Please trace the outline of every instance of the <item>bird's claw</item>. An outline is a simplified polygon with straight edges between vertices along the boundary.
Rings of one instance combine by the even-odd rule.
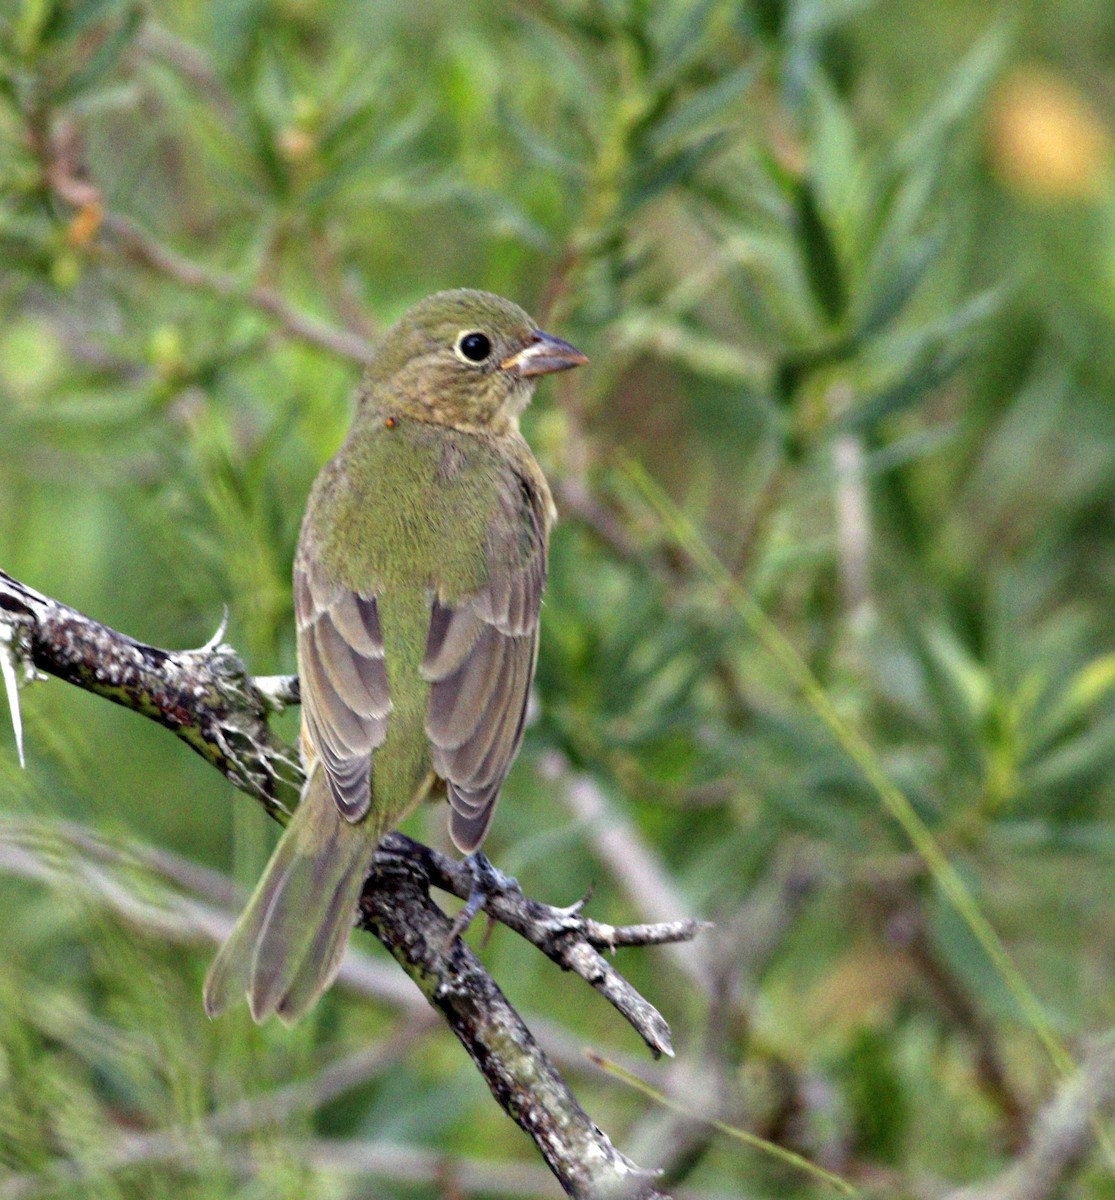
[[[472,883],[469,896],[464,906],[455,917],[450,930],[448,942],[452,946],[465,932],[491,896],[519,889],[518,881],[495,868],[483,851],[475,851],[464,860],[472,875]]]

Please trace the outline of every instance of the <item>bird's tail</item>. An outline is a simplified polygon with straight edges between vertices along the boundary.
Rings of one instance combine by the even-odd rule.
[[[358,900],[381,833],[370,819],[353,825],[343,818],[332,799],[323,769],[314,770],[299,804],[245,910],[211,966],[204,985],[204,1004],[210,1017],[215,1017],[246,993],[253,1019],[260,1023],[274,1012],[285,1023],[297,1022],[331,984],[341,964],[354,921]]]

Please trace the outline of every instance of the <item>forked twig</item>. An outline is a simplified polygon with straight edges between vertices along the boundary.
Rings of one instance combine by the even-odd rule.
[[[382,843],[361,902],[360,923],[375,933],[449,1025],[479,1068],[498,1102],[534,1140],[544,1159],[570,1196],[648,1199],[659,1197],[649,1174],[627,1160],[589,1119],[561,1076],[472,950],[461,941],[449,942],[450,921],[428,896],[431,885],[464,897],[471,888],[471,874],[447,857],[397,834]],[[168,651],[139,643],[30,588],[0,570],[0,630],[9,631],[8,645],[21,648],[32,666],[141,713],[167,727],[283,823],[303,778],[295,752],[269,729],[268,714],[295,697],[290,680],[270,681],[258,689],[235,652],[218,638],[196,651]],[[515,887],[488,897],[486,911],[597,989],[631,1022],[655,1054],[672,1052],[668,1027],[660,1015],[603,957],[602,950],[691,939],[703,926],[694,920],[617,928],[583,917],[578,904],[562,910],[528,899]]]

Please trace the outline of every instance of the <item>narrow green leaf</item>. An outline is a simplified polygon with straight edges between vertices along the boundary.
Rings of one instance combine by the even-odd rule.
[[[969,355],[967,348],[944,348],[934,347],[908,369],[897,383],[855,405],[839,421],[838,428],[847,431],[860,431],[870,429],[885,419],[912,408],[924,398],[938,389],[952,376]]]
[[[118,27],[106,36],[85,65],[70,76],[54,97],[55,103],[63,103],[92,87],[108,74],[116,64],[120,56],[136,35],[143,19],[143,10],[137,6],[127,12]]]
[[[874,279],[865,286],[866,310],[854,336],[859,342],[869,339],[898,319],[924,279],[929,268],[939,255],[944,244],[944,236],[939,233],[921,238],[907,248],[900,261],[887,272],[873,272]]]
[[[725,131],[716,131],[692,143],[637,172],[625,196],[624,211],[629,215],[675,184],[687,179],[702,165],[724,147],[729,140]]]
[[[648,140],[651,147],[660,148],[674,141],[691,135],[712,119],[719,118],[721,125],[727,120],[726,111],[737,98],[744,93],[754,80],[756,72],[752,64],[748,63],[727,73],[711,85],[700,90],[675,107],[670,115],[656,124]]]
[[[830,324],[838,324],[846,309],[847,301],[846,286],[836,249],[820,212],[813,186],[806,178],[798,183],[796,199],[796,229],[799,241],[799,247],[807,279],[814,297]]]
[[[662,88],[677,80],[706,54],[710,21],[721,0],[694,0],[688,4],[658,4],[651,7],[651,14],[655,25],[654,34],[655,51],[653,69],[648,81],[652,88]]]
[[[785,675],[786,683],[799,693],[859,769],[878,796],[885,811],[897,822],[929,869],[939,888],[975,938],[1061,1077],[1069,1077],[1077,1066],[1045,1009],[1015,963],[1001,937],[984,914],[966,882],[935,835],[888,773],[886,765],[859,728],[842,713],[804,658],[748,592],[744,590],[688,520],[649,475],[633,461],[625,463],[625,473],[644,498],[673,544],[688,555],[711,582],[723,589],[725,597]],[[1106,1132],[1098,1117],[1092,1126],[1103,1135],[1105,1150],[1112,1156]]]
[[[876,339],[871,352],[882,361],[901,362],[923,362],[933,356],[944,355],[944,362],[954,355],[970,353],[973,342],[991,319],[999,313],[1012,288],[1009,283],[1003,283],[976,294],[942,317],[908,329],[902,329]]]
[[[997,18],[941,89],[939,98],[905,138],[899,152],[900,161],[912,165],[937,152],[958,125],[970,117],[1000,68],[1009,45],[1008,26],[1005,20]]]
[[[823,78],[813,82],[810,91],[809,118],[809,177],[818,211],[832,228],[839,221],[842,228],[857,229],[860,223],[864,189],[861,183],[865,172],[864,157],[848,106]]]

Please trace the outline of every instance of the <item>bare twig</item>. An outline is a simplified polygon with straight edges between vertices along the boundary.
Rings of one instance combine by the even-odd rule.
[[[509,1200],[546,1200],[557,1192],[552,1178],[540,1168],[525,1164],[460,1157],[406,1144],[352,1139],[316,1138],[274,1147],[286,1152],[291,1159],[332,1175],[370,1177],[392,1183],[433,1188],[436,1195],[451,1198],[470,1196],[505,1197]],[[233,1157],[233,1161],[249,1179],[258,1173],[258,1165],[248,1153]]]
[[[0,819],[0,871],[60,887],[77,882],[93,897],[133,925],[172,941],[205,939],[220,944],[229,934],[235,919],[233,912],[169,891],[153,900],[146,893],[141,899],[99,863],[118,869],[137,864],[152,868],[174,882],[234,910],[245,899],[226,877],[160,851],[119,848],[82,826]],[[486,909],[493,918],[523,936],[564,969],[573,971],[603,994],[637,1030],[654,1054],[673,1054],[669,1030],[659,1013],[603,958],[599,951],[659,944],[694,935],[702,926],[700,922],[615,927],[580,915],[580,904],[558,909],[528,898],[516,887],[489,898]],[[409,1007],[421,1002],[396,972],[354,951],[345,960],[338,982],[372,998]],[[419,863],[431,885],[462,898],[468,897],[471,875],[463,865],[397,833],[386,843]],[[64,853],[70,847],[79,854]]]
[[[45,1193],[56,1193],[66,1184],[86,1184],[112,1172],[178,1160],[196,1161],[199,1147],[212,1140],[226,1139],[271,1125],[279,1125],[301,1111],[319,1107],[383,1074],[411,1049],[418,1038],[429,1032],[437,1022],[425,1007],[419,1017],[379,1043],[326,1065],[314,1076],[256,1096],[246,1097],[193,1124],[152,1132],[121,1132],[91,1161],[60,1160],[39,1168],[32,1174],[13,1176],[0,1183],[0,1200],[27,1200]]]
[[[195,262],[163,244],[133,219],[106,209],[101,188],[90,178],[82,157],[80,136],[73,121],[62,119],[53,124],[43,118],[27,130],[31,147],[40,162],[44,181],[53,195],[73,212],[69,237],[76,244],[104,249],[192,290],[202,291],[249,305],[274,320],[289,335],[324,350],[361,363],[367,363],[374,353],[373,343],[358,334],[331,326],[297,309],[282,294],[263,285],[250,283],[233,274]]]
[[[546,1199],[559,1191],[550,1173],[529,1164],[466,1158],[399,1143],[359,1139],[301,1138],[296,1141],[272,1138],[268,1143],[268,1155],[284,1155],[303,1166],[334,1175],[368,1177],[405,1185],[440,1185],[444,1196],[479,1195]],[[61,1186],[81,1184],[94,1173],[71,1170],[13,1176],[0,1184],[0,1200],[28,1200],[44,1194],[58,1194]],[[198,1147],[196,1135],[182,1135],[149,1155],[137,1154],[127,1162],[122,1150],[105,1169],[119,1171],[158,1163],[179,1162],[196,1170]],[[257,1178],[259,1163],[247,1148],[222,1146],[221,1163],[249,1178]],[[153,1142],[167,1135],[148,1135]]]
[[[484,907],[489,916],[519,933],[559,965],[583,978],[608,999],[639,1033],[655,1055],[673,1053],[669,1029],[662,1016],[601,955],[600,950],[614,951],[623,946],[667,945],[690,941],[707,923],[686,919],[659,923],[616,927],[582,916],[582,901],[565,908],[556,908],[528,898],[516,886],[490,896]],[[472,885],[472,873],[464,866],[430,848],[394,833],[386,842],[406,849],[408,857],[420,864],[430,883],[463,899],[468,898]]]
[[[740,1082],[740,1062],[747,1048],[752,995],[761,973],[784,942],[784,938],[819,881],[819,864],[794,855],[785,855],[770,875],[720,928],[720,936],[706,947],[705,971],[707,1008],[700,1040],[689,1059],[677,1062],[669,1076],[666,1091],[684,1097],[693,1117],[666,1110],[648,1112],[631,1135],[641,1157],[662,1171],[667,1186],[685,1177],[700,1162],[718,1134],[698,1113],[744,1128],[779,1144],[795,1141],[783,1115],[799,1106],[806,1087],[798,1072],[774,1063],[768,1080],[776,1092],[757,1110]]]
[[[682,902],[661,862],[631,823],[612,807],[594,780],[583,774],[574,774],[561,756],[554,753],[543,763],[548,774],[562,781],[563,798],[572,813],[585,825],[597,854],[642,913],[653,919],[674,921],[683,910]],[[714,1135],[707,1122],[682,1117],[672,1112],[651,1110],[634,1134],[642,1155],[671,1179],[685,1172],[676,1168],[697,1163]],[[713,1113],[727,1118],[737,1116],[727,1083],[728,1066],[724,1059],[724,1043],[713,1047],[706,1041],[694,1059],[674,1063],[669,1085],[674,1094],[684,1094],[694,1113]],[[710,1010],[716,1009],[716,991],[709,957],[693,945],[679,945],[671,950],[676,962],[696,985],[699,993],[710,996]]]
[[[834,476],[834,532],[838,565],[846,615],[854,627],[862,627],[871,620],[872,607],[871,582],[872,522],[865,464],[865,451],[861,435],[851,430],[837,433],[832,445]],[[838,425],[854,404],[856,398],[847,380],[838,380],[827,390],[825,401],[830,419]]]
[[[583,774],[573,774],[560,755],[550,754],[543,765],[548,775],[564,782],[563,797],[571,812],[589,828],[595,849],[620,884],[645,915],[653,921],[671,924],[685,923],[683,902],[659,860],[635,829],[608,804],[595,781]],[[704,955],[685,940],[671,947],[670,954],[702,991],[707,988],[708,978]]]
[[[593,532],[601,541],[621,558],[628,561],[644,561],[645,557],[617,515],[592,493],[582,477],[574,474],[567,474],[556,478],[554,486],[555,497],[563,515],[573,516]]]
[[[622,1155],[591,1121],[519,1016],[467,945],[449,938],[450,922],[429,897],[430,880],[405,839],[392,838],[379,848],[361,903],[361,923],[375,933],[446,1021],[474,1061],[499,1103],[533,1139],[544,1160],[571,1196],[651,1200],[659,1195],[648,1176]],[[39,668],[136,710],[174,730],[239,787],[260,799],[277,820],[286,819],[285,805],[276,798],[281,787],[300,784],[301,772],[292,752],[266,726],[266,704],[234,654],[219,641],[197,651],[169,652],[140,644],[0,574],[0,625],[19,633],[11,641]],[[615,1002],[615,979],[606,973],[590,980]],[[596,949],[587,938],[608,928],[582,926],[582,945]],[[661,940],[661,931],[642,930],[646,940]],[[673,935],[692,936],[697,927],[672,930]],[[506,894],[497,904],[514,903]],[[525,913],[514,919],[530,923]]]
[[[470,948],[460,940],[450,941],[451,922],[429,899],[428,881],[419,866],[389,843],[376,854],[374,884],[366,889],[360,904],[364,923],[379,937],[446,1020],[484,1076],[498,1102],[534,1140],[548,1165],[572,1196],[589,1198],[618,1196],[641,1200],[659,1196],[648,1175],[615,1149],[605,1135],[589,1119],[543,1051]]]
[[[510,1200],[543,1200],[557,1194],[552,1178],[540,1168],[498,1160],[483,1160],[448,1155],[417,1146],[390,1142],[332,1138],[312,1138],[295,1142],[273,1141],[268,1146],[276,1152],[288,1155],[291,1159],[332,1175],[374,1178],[393,1183],[430,1186],[438,1189],[436,1194],[447,1199],[475,1195],[485,1197],[506,1197]],[[741,1200],[739,1192],[689,1191],[677,1192],[677,1200]],[[249,1178],[257,1175],[258,1165],[248,1153],[230,1154],[226,1151],[225,1160]]]
[[[301,778],[291,751],[276,740],[265,722],[268,709],[295,696],[295,686],[285,677],[266,681],[266,694],[259,691],[230,647],[219,644],[187,652],[166,651],[140,644],[38,593],[0,572],[0,608],[31,620],[31,657],[35,665],[152,717],[173,730],[242,789],[259,798],[279,820],[285,819],[290,796],[279,802],[280,783],[291,789]],[[552,959],[589,982],[632,1023],[654,1053],[673,1054],[668,1028],[661,1016],[598,952],[604,948],[689,941],[700,930],[700,923],[675,916],[665,924],[622,929],[587,920],[576,911],[556,909],[509,891],[489,898],[485,911],[543,950]],[[432,885],[467,898],[472,876],[443,855],[395,835],[394,850],[409,854],[423,869]]]
[[[876,884],[870,901],[879,911],[888,940],[902,950],[951,1024],[967,1035],[975,1054],[975,1074],[981,1089],[1000,1111],[1004,1122],[1004,1140],[1008,1150],[1017,1151],[1026,1140],[1028,1119],[1027,1107],[1012,1083],[993,1028],[963,984],[938,952],[929,931],[926,913],[918,895],[906,887],[900,878],[889,884]]]
[[[793,1142],[793,1131],[784,1120],[772,1128],[753,1112],[740,1082],[739,1065],[746,1048],[751,995],[756,980],[819,882],[820,864],[789,854],[772,872],[772,879],[726,920],[716,941],[675,945],[670,953],[706,999],[704,1026],[689,1058],[672,1066],[666,1087],[673,1095],[684,1096],[690,1111],[745,1127],[779,1142]],[[589,776],[574,773],[559,755],[550,755],[544,764],[552,777],[561,781],[563,800],[584,824],[594,849],[618,883],[644,915],[653,920],[668,920],[684,906],[663,863],[635,827]],[[632,1135],[642,1158],[660,1169],[667,1184],[685,1177],[699,1162],[717,1135],[708,1122],[666,1111],[650,1111]],[[798,1107],[806,1088],[795,1072],[787,1066],[784,1073],[785,1108]]]
[[[105,907],[137,929],[170,942],[221,944],[228,936],[247,896],[227,877],[168,851],[132,843],[120,844],[81,824],[6,817],[0,820],[0,872],[58,888],[80,887],[83,899]],[[395,969],[352,944],[337,976],[337,985],[351,994],[407,1012],[424,1013],[429,1010],[420,993]],[[583,1041],[577,1035],[538,1013],[527,1014],[530,1028],[548,1055],[568,1073],[593,1072],[585,1057]],[[139,868],[152,873],[140,895],[120,882],[119,872]],[[170,882],[190,893],[186,897],[175,891],[152,892],[152,879]],[[611,1060],[623,1060],[623,1051],[613,1047],[605,1051]]]
[[[236,916],[222,905],[230,903],[231,882],[223,878],[215,898],[220,906],[167,890],[152,898],[148,888],[142,898],[120,881],[114,869],[140,860],[134,851],[128,854],[95,837],[90,831],[66,825],[52,829],[13,819],[0,821],[0,873],[36,881],[58,889],[79,889],[83,899],[107,907],[128,924],[151,935],[176,943],[221,943],[230,935]],[[411,985],[391,965],[350,949],[338,976],[339,985],[362,997],[405,1010],[424,1011],[424,1004]]]
[[[1078,1072],[1063,1085],[1054,1099],[1039,1115],[1028,1147],[1001,1175],[990,1182],[952,1192],[947,1200],[1052,1200],[1072,1173],[1080,1168],[1093,1144],[1095,1122],[1115,1110],[1115,1040],[1109,1037],[1098,1044],[1087,1054]]]
[[[186,287],[245,302],[275,320],[285,332],[309,344],[361,363],[369,361],[375,349],[370,341],[354,333],[332,327],[296,309],[279,293],[267,287],[247,284],[236,275],[204,266],[168,248],[130,218],[106,211],[100,225],[111,248],[120,255],[169,278]]]
[[[239,120],[239,112],[222,79],[207,57],[195,47],[149,18],[144,23],[137,37],[138,48],[150,57],[165,63],[181,77],[189,82],[199,95],[215,107],[229,127],[236,127]]]
[[[835,438],[832,449],[836,477],[834,498],[836,525],[835,532],[839,566],[846,613],[852,624],[862,627],[870,618],[872,607],[871,582],[871,556],[872,534],[871,515],[865,474],[864,449],[860,438],[854,433],[844,433]]]

